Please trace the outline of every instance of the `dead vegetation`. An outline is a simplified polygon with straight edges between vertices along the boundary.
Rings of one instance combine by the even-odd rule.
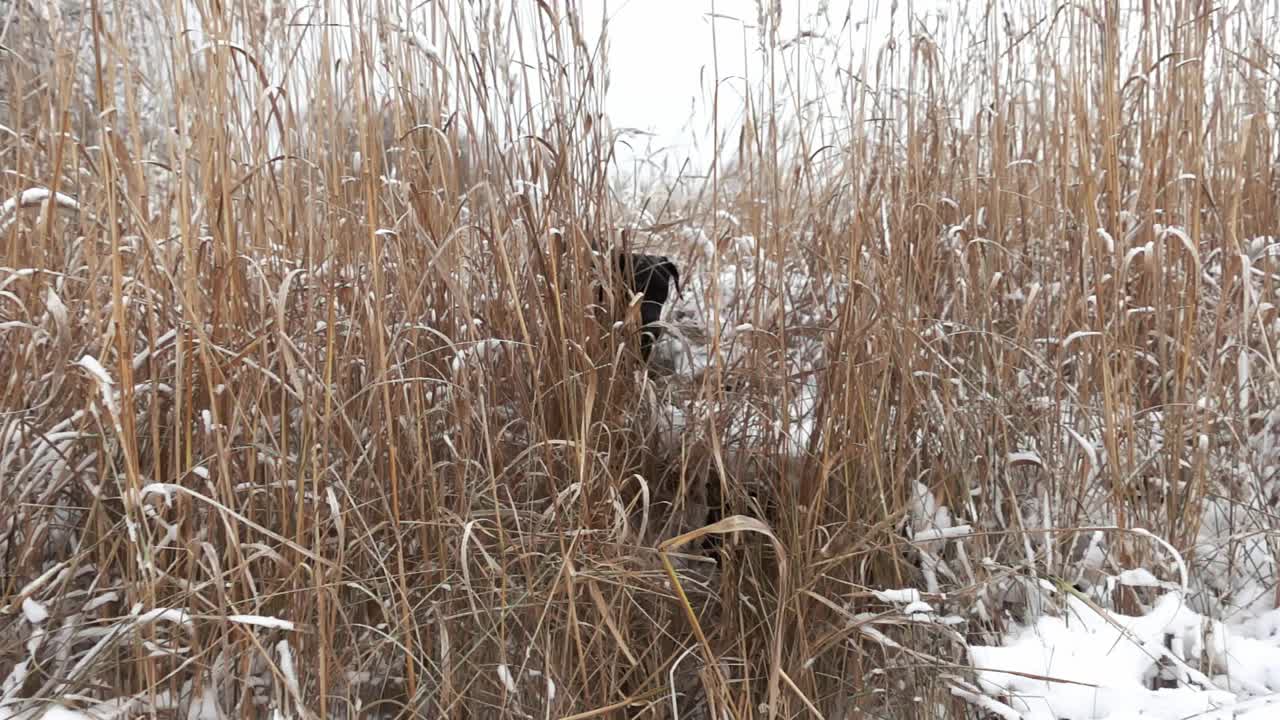
[[[1025,581],[1036,576],[1099,589],[1098,601],[1132,611],[1146,590],[1104,581],[1134,566],[1177,581],[1171,557],[1134,527],[1159,535],[1186,557],[1202,607],[1221,616],[1273,597],[1276,401],[1279,56],[1274,5],[1151,2],[1146,17],[1105,2],[972,6],[940,25],[921,22],[844,63],[835,100],[799,102],[809,45],[779,36],[780,9],[761,9],[761,42],[774,51],[742,117],[717,119],[726,140],[713,165],[657,185],[625,188],[610,158],[619,137],[602,113],[609,55],[570,4],[434,3],[404,8],[357,2],[355,19],[282,5],[156,4],[138,14],[92,5],[73,14],[15,0],[0,23],[0,410],[0,718],[54,699],[77,708],[136,715],[351,717],[980,717],[965,697],[966,641],[988,640],[1038,603]],[[649,374],[637,359],[637,306],[592,307],[624,225],[634,246],[671,255],[686,285]],[[876,589],[918,587],[938,612],[930,623],[910,620]]]

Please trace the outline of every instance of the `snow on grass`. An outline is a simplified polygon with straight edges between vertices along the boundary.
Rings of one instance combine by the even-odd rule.
[[[931,593],[937,593],[941,591],[938,579],[938,570],[945,567],[944,561],[939,557],[946,543],[947,532],[953,527],[952,517],[948,508],[938,503],[935,497],[923,483],[916,482],[911,507],[912,535],[924,538],[927,533],[928,539],[917,540],[913,543],[918,551],[927,590]]]
[[[295,624],[290,621],[274,617],[254,615],[230,615],[226,618],[232,622],[243,624],[275,629],[282,629],[291,631],[295,630]]]
[[[288,640],[281,640],[276,645],[276,649],[279,660],[280,671],[286,688],[294,700],[301,707],[305,707],[302,695],[301,685],[295,665],[293,652]]]
[[[921,596],[919,590],[912,588],[904,588],[902,589],[892,589],[873,591],[877,599],[885,603],[904,604],[912,604],[921,602]]]
[[[29,597],[25,597],[22,602],[22,611],[27,622],[33,625],[38,625],[44,622],[47,618],[49,614],[47,609],[40,603]]]
[[[1002,646],[971,645],[968,650],[982,689],[989,697],[1003,702],[1029,720],[1151,718],[1221,720],[1228,718],[1272,718],[1280,712],[1280,650],[1274,643],[1249,637],[1259,626],[1228,626],[1192,611],[1178,591],[1162,595],[1145,615],[1128,616],[1108,611],[1068,594],[1061,616],[1045,616],[1005,634]]]
[[[0,205],[0,233],[4,233],[16,219],[18,209],[33,207],[51,199],[58,208],[69,211],[78,211],[80,207],[79,203],[72,197],[59,193],[53,192],[46,188],[30,188],[9,199]]]

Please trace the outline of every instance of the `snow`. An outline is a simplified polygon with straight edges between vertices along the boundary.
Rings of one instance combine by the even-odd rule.
[[[108,591],[87,601],[82,611],[88,613],[93,611],[105,604],[119,601],[119,593],[115,591]]]
[[[517,693],[517,687],[507,665],[503,664],[499,664],[496,668],[497,673],[503,685],[509,693]]]
[[[939,540],[952,539],[972,534],[973,530],[970,525],[960,525],[952,527],[927,529],[917,532],[913,536],[914,542],[923,542],[935,540]]]
[[[83,369],[93,378],[97,385],[113,426],[119,431],[119,423],[120,413],[114,386],[114,382],[107,370],[96,357],[86,354],[77,361],[77,365]]]
[[[1007,461],[1009,465],[1032,464],[1043,467],[1044,463],[1035,451],[1021,451],[1008,454]]]
[[[291,631],[295,629],[294,623],[290,621],[278,618],[268,616],[246,615],[230,615],[226,618],[232,622],[243,624],[252,625],[276,629],[282,629]]]
[[[68,563],[62,562],[54,565],[49,568],[38,577],[34,579],[21,588],[17,594],[18,597],[26,597],[31,595],[38,591],[56,577],[61,577],[61,574],[66,570]],[[13,611],[10,605],[0,606],[0,614],[7,614]]]
[[[75,199],[61,193],[54,193],[46,188],[30,188],[0,204],[0,233],[4,233],[16,219],[17,209],[32,207],[52,198],[56,206],[65,210],[72,211],[81,209],[78,203]]]
[[[84,355],[77,363],[91,374],[98,382],[105,386],[110,386],[114,383],[109,374],[99,361],[95,357],[88,355]]]
[[[171,483],[149,483],[141,488],[139,492],[139,500],[141,501],[146,499],[149,494],[157,494],[162,496],[166,507],[172,507],[173,503],[173,493],[181,491],[181,487]]]
[[[201,689],[193,693],[187,716],[188,720],[222,720],[227,716],[220,709],[213,682],[201,683]]]
[[[1007,633],[1002,646],[970,645],[969,653],[983,691],[993,700],[1001,701],[1028,720],[1119,720],[1123,718],[1181,719],[1193,716],[1207,720],[1276,717],[1280,706],[1280,648],[1248,636],[1248,627],[1230,627],[1189,610],[1180,591],[1162,595],[1145,615],[1128,616],[1106,610],[1068,594],[1061,615],[1047,615]],[[1195,669],[1203,655],[1214,672],[1211,676]],[[1155,687],[1160,679],[1176,687]]]
[[[876,598],[882,602],[898,604],[913,604],[921,601],[921,596],[919,590],[912,588],[905,588],[903,589],[895,589],[872,591]]]
[[[281,640],[276,645],[280,666],[280,671],[287,689],[297,702],[302,701],[301,686],[296,669],[292,649],[287,640]]]
[[[953,528],[952,518],[949,510],[946,506],[939,504],[936,498],[923,483],[916,482],[911,507],[912,537],[921,538],[914,542],[920,557],[921,566],[927,591],[935,594],[941,592],[937,573],[941,569],[949,573],[939,555],[948,541],[947,535]]]
[[[136,615],[136,622],[140,625],[150,624],[162,621],[166,621],[172,623],[182,626],[190,627],[192,624],[192,619],[186,610],[182,609],[166,608],[157,608]]]
[[[47,619],[49,614],[47,609],[41,604],[30,597],[25,597],[22,602],[22,608],[24,616],[28,623],[34,625],[38,625],[42,623]]]
[[[70,709],[60,705],[50,705],[40,717],[40,720],[94,720],[92,716],[86,713]]]
[[[919,615],[928,615],[934,612],[933,607],[928,603],[921,601],[913,602],[903,607],[901,611],[904,615],[910,616]]]
[[[451,371],[455,376],[465,368],[469,362],[478,361],[503,348],[505,341],[495,338],[490,338],[462,348],[456,352],[450,364]]]
[[[1117,584],[1133,587],[1166,587],[1169,589],[1176,589],[1176,587],[1157,578],[1148,570],[1144,568],[1137,568],[1123,571],[1115,577]]]

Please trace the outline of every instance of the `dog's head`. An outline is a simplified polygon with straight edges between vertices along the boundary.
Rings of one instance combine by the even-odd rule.
[[[647,300],[662,306],[670,296],[672,286],[678,294],[680,290],[680,278],[677,266],[666,256],[637,253],[622,253],[617,259],[619,269],[629,288],[634,292],[644,294]]]
[[[653,344],[661,337],[662,330],[658,325],[664,305],[671,296],[673,287],[676,293],[680,294],[680,280],[678,267],[666,256],[637,253],[620,253],[617,259],[617,265],[626,286],[631,292],[644,295],[640,306],[642,326],[641,344],[642,356],[647,359]]]

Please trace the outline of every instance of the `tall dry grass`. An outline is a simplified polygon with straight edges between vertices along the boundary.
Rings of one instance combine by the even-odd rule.
[[[6,5],[0,64],[0,334],[0,671],[4,717],[50,699],[122,714],[337,717],[958,717],[968,713],[965,642],[987,642],[1037,604],[1026,578],[1095,583],[1111,569],[1143,566],[1176,581],[1176,566],[1138,527],[1169,541],[1204,578],[1219,578],[1201,537],[1204,517],[1229,515],[1230,543],[1266,536],[1272,525],[1277,270],[1272,237],[1280,226],[1276,113],[1280,110],[1275,4],[1146,3],[1133,14],[1107,2],[975,4],[939,25],[895,15],[896,42],[840,59],[839,92],[814,102],[810,43],[781,36],[781,7],[761,7],[759,42],[772,52],[740,118],[714,101],[717,161],[656,185],[625,185],[612,159],[618,137],[603,114],[608,48],[569,4],[428,3],[305,10],[196,1],[145,5]],[[640,372],[621,300],[592,307],[624,224],[628,243],[668,251],[706,294],[689,299],[707,321],[692,343],[712,360],[694,379]],[[938,610],[964,624],[906,622],[872,590],[918,586]],[[953,542],[911,540],[937,520],[933,500],[972,530]],[[1205,606],[1230,609],[1255,601],[1205,579]],[[1103,600],[1124,611],[1140,607],[1144,590],[1118,585]],[[723,517],[721,546],[680,536]],[[806,418],[785,411],[808,386],[819,398]],[[731,277],[753,279],[728,305],[713,303]],[[1228,568],[1264,584],[1274,582],[1268,568]],[[685,414],[681,433],[663,431],[673,406]]]

